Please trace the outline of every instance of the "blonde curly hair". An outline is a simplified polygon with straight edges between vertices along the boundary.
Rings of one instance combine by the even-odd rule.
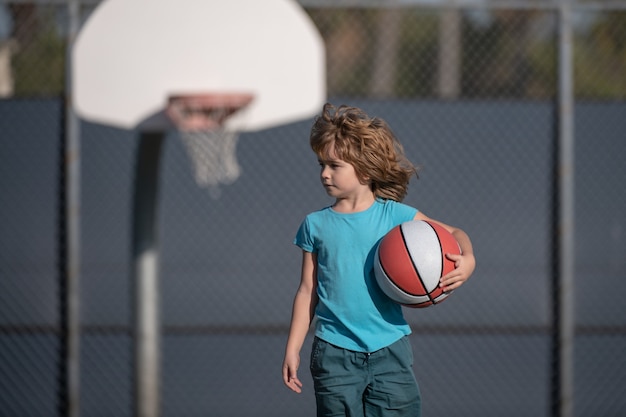
[[[414,175],[418,177],[416,168],[406,157],[402,146],[386,122],[378,117],[370,117],[361,109],[344,105],[337,108],[328,103],[324,105],[322,113],[316,118],[311,130],[310,141],[310,146],[320,159],[329,159],[331,151],[338,158],[354,166],[355,171],[360,180],[369,183],[372,191],[378,198],[394,200],[399,202],[403,200],[407,193],[410,178]]]

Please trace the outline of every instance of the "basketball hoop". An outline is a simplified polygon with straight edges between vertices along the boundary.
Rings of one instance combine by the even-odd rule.
[[[166,110],[166,114],[175,125],[183,131],[210,130],[222,127],[225,121],[232,115],[248,105],[253,100],[253,94],[237,93],[225,94],[200,94],[178,95],[170,96]]]
[[[238,132],[226,126],[226,121],[234,114],[243,110],[253,99],[252,94],[212,94],[180,95],[170,96],[166,110],[166,114],[179,131],[180,138],[187,151],[192,164],[195,180],[198,186],[209,189],[211,196],[217,199],[220,195],[220,184],[232,184],[240,176],[240,168],[236,158],[236,146],[238,138]]]

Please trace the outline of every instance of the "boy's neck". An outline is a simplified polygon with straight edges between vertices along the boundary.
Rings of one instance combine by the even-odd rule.
[[[366,210],[370,208],[375,201],[375,195],[372,193],[368,193],[366,194],[357,196],[350,198],[344,198],[336,200],[332,207],[334,211],[345,213],[352,213],[361,212]]]

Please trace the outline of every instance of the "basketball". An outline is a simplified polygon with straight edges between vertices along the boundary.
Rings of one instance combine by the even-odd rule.
[[[408,307],[421,308],[440,303],[448,297],[451,292],[444,292],[439,285],[440,278],[455,268],[454,263],[446,258],[445,253],[460,254],[460,248],[455,238],[445,229],[436,223],[418,220],[414,220],[397,225],[385,235],[379,244],[375,254],[374,269],[376,280],[383,292],[393,300]]]

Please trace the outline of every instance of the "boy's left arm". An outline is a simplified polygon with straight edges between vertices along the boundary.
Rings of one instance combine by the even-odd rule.
[[[432,221],[439,224],[451,233],[457,241],[461,250],[461,255],[450,254],[446,254],[447,258],[455,263],[455,269],[441,278],[440,285],[445,291],[451,291],[460,287],[471,275],[475,268],[476,262],[474,257],[473,248],[470,238],[463,230],[430,218],[421,212],[418,212],[414,219],[417,220]]]
[[[451,232],[459,244],[461,251],[461,255],[451,254],[446,254],[446,257],[455,263],[455,269],[441,278],[440,285],[445,291],[451,291],[458,288],[470,277],[474,270],[476,264],[471,241],[468,236],[463,230],[453,227]]]

